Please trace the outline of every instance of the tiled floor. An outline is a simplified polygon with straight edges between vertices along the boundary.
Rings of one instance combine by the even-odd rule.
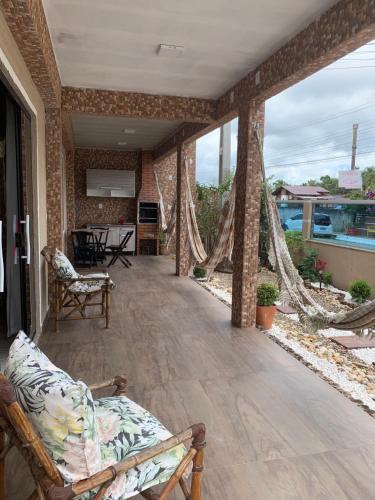
[[[130,270],[119,266],[110,271],[118,286],[113,292],[113,321],[111,330],[105,330],[103,320],[64,323],[59,334],[49,331],[43,337],[40,345],[57,365],[89,383],[125,372],[130,384],[129,395],[152,412],[172,431],[178,432],[194,422],[205,421],[208,430],[203,499],[218,500],[350,499],[366,500],[375,498],[375,422],[372,418],[265,336],[254,329],[235,330],[230,323],[230,309],[188,278],[178,278],[173,275],[174,263],[169,257],[132,257],[134,265]],[[24,499],[31,486],[19,461],[13,456],[8,463],[9,499]],[[182,498],[179,493],[173,499]]]

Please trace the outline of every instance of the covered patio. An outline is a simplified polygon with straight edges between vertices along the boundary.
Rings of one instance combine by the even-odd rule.
[[[91,384],[124,372],[129,380],[129,397],[149,410],[174,433],[202,420],[207,426],[207,454],[203,483],[203,499],[366,499],[375,497],[375,427],[371,417],[255,328],[261,177],[261,164],[254,134],[254,125],[264,130],[264,101],[375,38],[375,12],[373,0],[313,0],[306,2],[295,0],[256,2],[215,0],[183,3],[170,0],[150,3],[142,1],[0,0],[0,81],[8,99],[28,116],[30,123],[26,174],[17,189],[28,193],[27,219],[30,223],[28,252],[20,261],[28,277],[21,283],[24,306],[22,328],[56,364],[75,378]],[[233,259],[233,297],[231,310],[188,277],[192,262],[187,238],[185,158],[189,160],[192,186],[195,179],[195,140],[235,118],[239,117]],[[63,322],[57,335],[51,324],[52,277],[40,253],[43,247],[60,248],[71,254],[69,241],[72,230],[95,223],[118,225],[125,210],[127,222],[135,227],[136,240],[129,270],[118,264],[108,270],[117,286],[112,292],[111,328],[104,330],[102,320]],[[159,240],[159,222],[151,226],[139,221],[139,201],[158,203],[153,171],[159,174],[167,205],[176,202],[175,257],[141,255],[141,239]],[[122,204],[86,195],[86,169],[124,169],[134,173],[134,194]],[[33,484],[20,457],[12,450],[6,461],[7,499],[23,500],[33,491]],[[19,328],[3,336],[13,337]]]
[[[113,297],[113,325],[108,332],[100,322],[63,323],[59,336],[49,329],[45,334],[40,345],[52,361],[75,377],[93,383],[123,372],[128,376],[129,396],[156,415],[173,432],[177,432],[194,422],[204,421],[208,429],[203,498],[224,500],[243,499],[273,500],[319,498],[361,499],[372,498],[375,485],[375,427],[371,417],[261,333],[254,329],[236,329],[230,325],[230,309],[191,279],[178,279],[174,274],[174,261],[167,257],[144,257],[132,258],[134,264],[131,274],[119,266],[112,271],[119,287]],[[8,465],[8,499],[26,498],[33,488],[32,481],[25,481],[25,468],[15,456]]]

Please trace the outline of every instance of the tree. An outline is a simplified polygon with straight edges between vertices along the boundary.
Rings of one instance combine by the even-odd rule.
[[[309,179],[309,180],[303,183],[302,185],[305,186],[315,186],[319,185],[319,181],[318,181],[314,179]]]
[[[282,179],[277,179],[273,182],[272,183],[272,191],[278,190],[277,189],[287,185],[287,182]]]
[[[318,185],[326,189],[332,194],[337,194],[341,192],[341,189],[339,188],[338,179],[330,176],[331,175],[324,175],[326,176],[321,176]]]
[[[367,191],[369,189],[375,189],[375,167],[371,166],[372,167],[368,167],[362,171],[363,190]]]

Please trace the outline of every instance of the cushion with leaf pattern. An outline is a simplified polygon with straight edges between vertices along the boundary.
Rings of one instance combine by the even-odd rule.
[[[120,461],[155,445],[171,437],[171,433],[149,412],[128,398],[123,396],[102,398],[95,401],[95,411],[98,428],[103,468],[111,466]],[[183,444],[178,446],[151,459],[118,476],[109,487],[102,500],[122,500],[138,495],[140,492],[160,484],[169,480],[187,452]],[[77,497],[80,500],[91,500],[95,494],[96,490]]]
[[[75,270],[69,259],[67,257],[60,249],[56,249],[54,256],[52,258],[52,265],[56,272],[56,274],[60,279],[71,278],[75,279],[79,277],[79,274]]]
[[[23,332],[19,332],[11,346],[5,369],[5,374],[13,384],[18,401],[36,429],[65,481],[71,483],[88,477],[101,469],[100,443],[95,416],[94,402],[89,388],[82,382],[76,382],[66,373],[55,366]]]

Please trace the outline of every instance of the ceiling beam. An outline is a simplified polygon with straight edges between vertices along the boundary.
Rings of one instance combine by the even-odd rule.
[[[59,108],[61,97],[61,83],[50,36],[41,0],[0,0],[0,9],[4,16],[26,64],[33,80],[47,108]]]
[[[131,118],[151,119],[205,123],[211,123],[215,120],[216,106],[213,100],[184,97],[146,94],[133,92],[67,87],[63,87],[62,94],[62,112],[90,114],[105,116],[121,116]]]
[[[374,0],[341,0],[293,38],[254,70],[247,75],[220,97],[217,103],[217,118],[221,119],[240,107],[243,102],[251,100],[264,101],[323,68],[375,38],[375,11]]]

